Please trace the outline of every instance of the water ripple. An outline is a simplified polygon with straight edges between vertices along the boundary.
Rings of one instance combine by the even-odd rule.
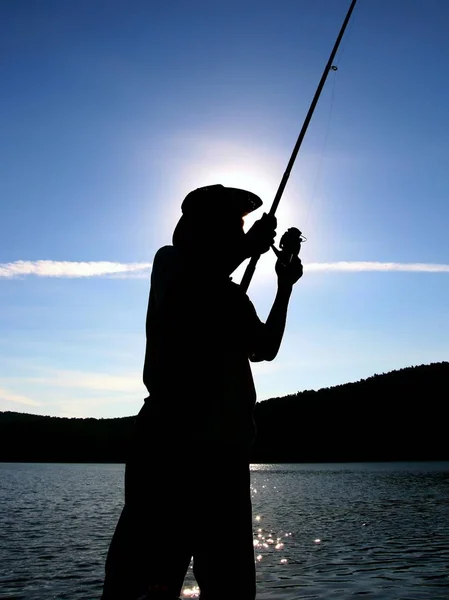
[[[260,600],[288,600],[368,598],[372,600],[449,600],[449,508],[448,463],[402,465],[255,465],[252,472],[252,489],[254,516],[254,547]],[[122,507],[124,469],[122,465],[0,464],[1,489],[0,498],[0,600],[92,600],[100,598],[104,563],[111,536]],[[232,576],[232,548],[224,555],[223,584],[229,588],[231,597],[238,584]],[[184,598],[196,598],[199,592],[190,567],[183,592]],[[233,542],[217,538],[217,545]]]

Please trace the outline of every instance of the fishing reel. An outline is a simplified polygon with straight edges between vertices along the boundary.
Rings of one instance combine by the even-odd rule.
[[[291,227],[282,235],[279,245],[281,250],[278,250],[273,244],[272,248],[280,262],[285,266],[289,264],[292,261],[294,257],[299,255],[301,248],[301,244],[308,239],[303,236],[301,231],[295,227]]]

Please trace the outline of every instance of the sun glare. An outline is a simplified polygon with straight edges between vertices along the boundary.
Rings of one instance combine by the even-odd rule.
[[[258,195],[262,200],[263,204],[261,208],[245,217],[244,228],[246,232],[264,212],[268,213],[280,183],[285,166],[279,156],[269,154],[259,148],[254,150],[242,141],[220,139],[207,135],[199,139],[195,138],[189,144],[189,152],[185,155],[186,159],[176,178],[172,183],[175,192],[174,196],[182,200],[189,192],[199,187],[216,184],[248,190]],[[288,228],[294,226],[301,229],[305,217],[304,202],[302,184],[289,182],[284,192],[276,214],[277,222],[277,233],[275,245],[279,247],[279,240]],[[276,258],[273,252],[269,251],[261,257],[255,276],[255,282],[260,284],[272,280]],[[180,205],[169,202],[167,206],[167,215],[170,211],[169,221],[175,224],[181,215]],[[233,273],[233,280],[239,283],[246,267],[246,262]]]
[[[280,182],[274,174],[261,168],[256,170],[250,167],[246,168],[240,164],[236,165],[229,164],[220,168],[210,169],[203,185],[210,183],[220,183],[226,186],[239,188],[248,190],[258,195],[263,200],[263,206],[258,210],[245,217],[245,230],[248,230],[256,220],[260,218],[264,212],[269,212],[274,198]],[[278,221],[278,230],[282,230],[292,226],[295,219],[295,215],[298,211],[293,206],[287,193],[285,193],[277,212],[276,216]]]
[[[267,165],[261,162],[260,168],[255,168],[252,160],[248,167],[241,163],[233,163],[229,162],[221,166],[206,168],[199,173],[195,179],[196,182],[191,189],[209,184],[220,183],[226,186],[245,189],[258,195],[263,200],[263,207],[245,217],[244,228],[246,232],[264,212],[268,213],[278,188],[280,181],[275,173],[267,168]],[[278,246],[280,238],[287,229],[292,226],[300,227],[300,200],[285,192],[276,214],[277,222],[277,236],[274,244]],[[261,257],[255,277],[258,283],[272,280],[276,258],[273,252],[270,251]],[[238,282],[242,277],[246,266],[246,262],[233,273],[233,279]]]
[[[269,212],[274,198],[280,183],[285,166],[283,158],[262,148],[254,148],[248,144],[246,140],[230,139],[228,137],[218,138],[214,135],[206,135],[193,139],[189,145],[188,159],[179,173],[179,183],[183,183],[179,196],[185,196],[189,191],[202,186],[216,184],[248,190],[258,195],[263,200],[263,206],[259,209],[245,218],[245,229],[249,228],[265,212]],[[276,214],[278,221],[278,231],[283,233],[288,227],[295,226],[300,228],[300,220],[304,218],[301,199],[302,193],[298,187],[290,183],[286,188]]]

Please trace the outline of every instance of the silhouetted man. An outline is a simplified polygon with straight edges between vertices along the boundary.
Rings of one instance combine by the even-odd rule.
[[[193,570],[203,600],[220,600],[230,596],[243,600],[255,599],[255,572],[250,491],[249,454],[255,435],[253,413],[256,397],[249,361],[274,360],[281,344],[292,285],[302,276],[302,265],[297,256],[287,267],[277,261],[278,289],[275,301],[266,323],[260,321],[247,295],[230,278],[230,274],[248,257],[268,251],[275,238],[276,219],[266,214],[245,234],[242,217],[261,206],[261,199],[249,192],[217,185],[198,189],[188,194],[182,205],[182,216],[173,234],[173,245],[160,248],[154,259],[146,325],[147,340],[143,380],[150,394],[137,418],[125,476],[125,505],[112,540],[106,563],[106,576],[102,600],[136,600],[140,598],[176,598],[180,594],[186,572],[193,556]]]

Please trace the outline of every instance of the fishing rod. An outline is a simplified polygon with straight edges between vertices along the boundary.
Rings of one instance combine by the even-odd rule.
[[[274,216],[279,204],[304,137],[330,70],[337,70],[337,66],[333,66],[333,62],[342,38],[356,4],[357,0],[352,0],[351,4],[349,8],[331,53],[312,101],[296,143],[286,169],[283,176],[269,212],[270,215]],[[306,240],[297,228],[290,228],[281,240],[281,251],[284,250],[290,254],[290,261],[294,254],[298,255],[300,250],[301,242]],[[240,285],[246,293],[255,271],[260,255],[252,257],[245,271]],[[279,258],[281,254],[273,245],[273,249]]]

